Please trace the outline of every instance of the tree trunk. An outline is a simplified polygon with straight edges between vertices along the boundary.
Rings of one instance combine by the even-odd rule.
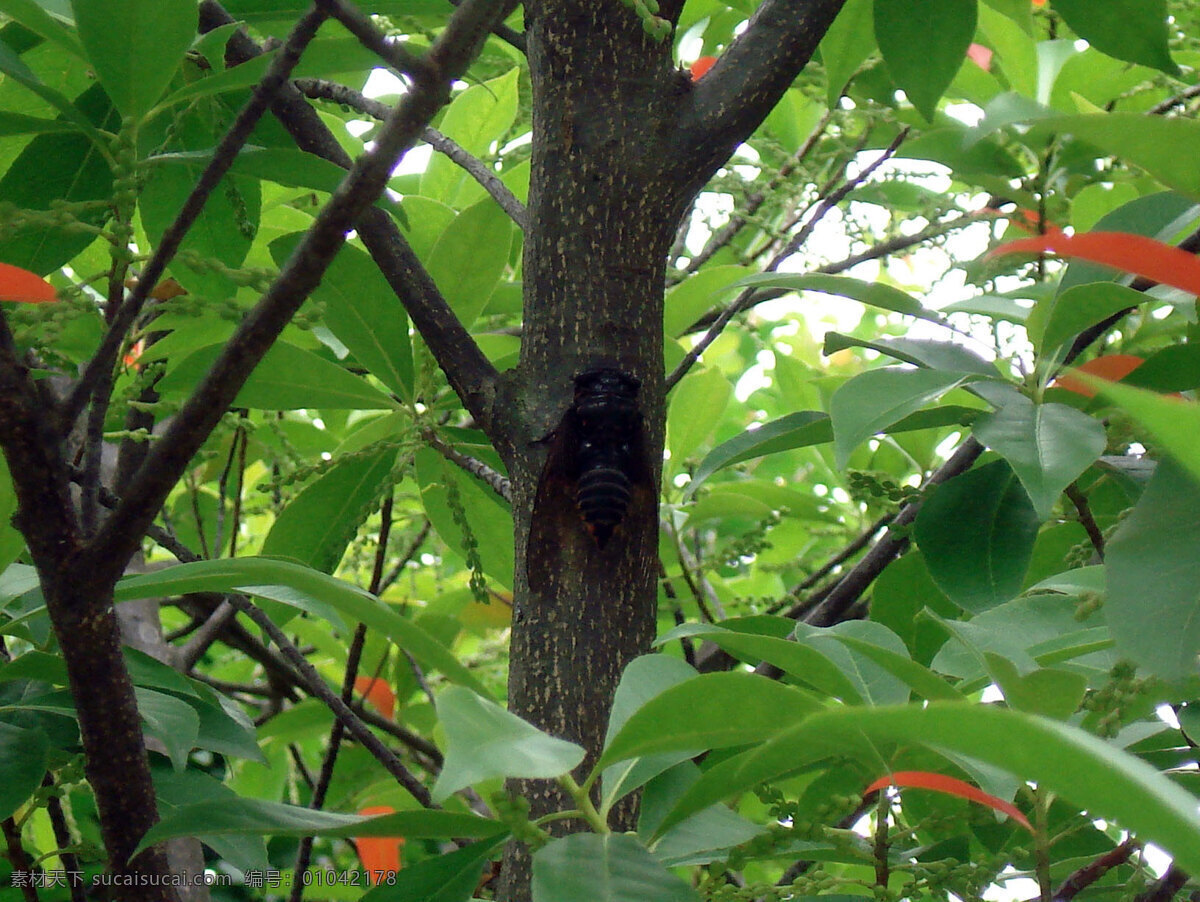
[[[655,632],[658,483],[663,449],[663,395],[662,314],[665,260],[675,220],[661,184],[661,137],[650,130],[670,121],[662,86],[679,75],[671,70],[669,45],[650,42],[633,12],[616,3],[548,0],[526,3],[526,36],[533,90],[533,157],[524,260],[525,312],[518,402],[532,430],[511,461],[517,563],[509,684],[509,709],[550,733],[582,744],[589,751],[583,767],[591,767],[602,745],[613,693],[625,665],[649,649]],[[573,482],[561,478],[561,437],[553,435],[572,399],[574,376],[603,365],[638,378],[643,433],[632,502],[611,539],[601,547],[588,531],[575,503]],[[500,898],[514,902],[528,898],[529,863],[526,851],[512,847],[506,860]],[[522,783],[534,817],[570,806],[552,783]]]

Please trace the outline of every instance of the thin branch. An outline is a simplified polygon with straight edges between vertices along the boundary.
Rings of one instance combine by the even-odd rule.
[[[46,801],[47,812],[58,848],[58,856],[63,864],[72,902],[85,902],[86,894],[83,871],[75,854],[66,850],[73,846],[74,842],[60,798],[55,794],[50,794]],[[43,779],[42,787],[54,787],[54,779],[48,772]]]
[[[339,0],[314,0],[317,7],[326,15],[339,21],[363,46],[383,59],[396,72],[409,75],[418,80],[435,78],[436,74],[422,57],[408,51],[401,42],[391,40],[376,28],[369,18],[358,9],[347,5]]]
[[[1078,869],[1068,876],[1055,892],[1053,898],[1055,902],[1067,902],[1098,880],[1111,869],[1126,862],[1141,846],[1136,840],[1130,838]]]
[[[191,671],[212,645],[221,638],[227,626],[236,617],[237,609],[228,599],[224,599],[204,622],[192,635],[184,646],[178,650],[176,658],[179,667],[185,672]]]
[[[845,0],[766,0],[757,7],[746,28],[719,58],[716,64],[693,88],[683,105],[679,126],[679,148],[672,155],[673,168],[685,182],[677,186],[684,199],[699,191],[739,144],[751,134],[807,64]]]
[[[327,705],[336,717],[346,728],[423,807],[434,807],[428,789],[410,772],[396,755],[374,735],[360,717],[336,694],[332,691],[314,667],[267,614],[243,596],[231,595],[234,604],[270,637],[287,661],[300,675],[308,691]]]
[[[1134,902],[1170,902],[1178,892],[1182,889],[1189,879],[1187,874],[1172,863],[1162,877],[1144,892],[1135,897]]]
[[[423,523],[421,528],[410,544],[405,554],[400,557],[396,563],[380,583],[379,595],[383,593],[395,583],[421,547],[431,531],[431,522],[427,518]]]
[[[426,127],[421,138],[437,151],[465,170],[496,202],[523,231],[527,229],[527,211],[522,203],[485,163],[472,155],[454,141],[432,127]],[[347,106],[381,121],[390,113],[390,107],[344,85],[323,79],[305,78],[294,80],[295,87],[312,99],[323,100]]]
[[[480,460],[460,452],[440,439],[435,433],[429,431],[424,434],[427,443],[449,461],[483,482],[505,501],[512,503],[511,484],[509,479]]]
[[[87,400],[106,373],[111,374],[121,347],[150,293],[160,280],[187,233],[201,212],[208,197],[230,168],[240,150],[299,60],[302,52],[315,36],[325,17],[323,12],[311,10],[296,23],[247,103],[215,148],[211,159],[173,222],[164,232],[151,258],[147,263],[130,295],[117,309],[98,348],[58,412],[58,429],[63,434],[68,433]]]
[[[1087,496],[1082,492],[1077,483],[1073,483],[1066,488],[1064,492],[1075,508],[1080,522],[1093,546],[1100,561],[1103,562],[1105,551],[1105,539],[1091,511]]]
[[[691,259],[678,276],[667,280],[669,285],[682,281],[683,277],[694,273],[718,252],[729,244],[741,231],[752,217],[777,188],[785,182],[811,151],[825,131],[837,111],[837,106],[832,106],[822,117],[800,148],[779,169],[763,189],[750,194],[744,208],[736,213],[722,226],[710,235],[703,248]]]
[[[1148,114],[1155,115],[1162,115],[1167,113],[1177,106],[1181,106],[1190,100],[1200,96],[1200,85],[1194,85],[1175,95],[1161,102],[1147,111]]]
[[[523,54],[527,53],[527,46],[525,36],[506,25],[502,23],[493,27],[492,33],[512,46]],[[463,0],[449,0],[450,4],[456,7],[460,6]]]
[[[775,271],[781,263],[806,241],[822,217],[852,191],[870,177],[879,166],[893,155],[909,132],[907,128],[902,130],[880,156],[854,178],[846,180],[840,187],[826,196],[807,223],[768,264],[764,271]],[[750,307],[755,302],[756,290],[748,287],[718,316],[712,325],[687,353],[666,380],[665,387],[668,392],[689,371],[703,353],[720,334],[734,317]]]
[[[21,886],[23,902],[39,902],[39,896],[33,884],[33,864],[22,844],[20,829],[16,825],[15,820],[10,816],[0,823],[5,839],[7,856],[12,867],[14,875],[19,872],[27,876]]]
[[[907,548],[910,541],[905,528],[914,522],[921,506],[919,502],[910,502],[903,507],[889,526],[888,530],[854,568],[842,578],[821,604],[805,617],[805,622],[818,626],[829,626],[839,622],[879,574]],[[968,437],[953,454],[927,481],[926,486],[941,484],[969,469],[985,448],[972,437]]]
[[[381,194],[397,161],[448,99],[450,83],[464,73],[493,23],[499,20],[516,0],[468,0],[453,16],[426,58],[441,77],[434,81],[420,80],[401,100],[378,135],[373,149],[362,156],[337,188],[259,303],[248,313],[136,473],[121,502],[88,547],[90,563],[101,572],[117,570],[131,556],[166,497],[249,376],[322,277],[359,218]],[[456,332],[465,331],[455,317]]]
[[[386,212],[371,205],[354,224],[369,253],[399,299],[468,411],[501,449],[511,445],[515,427],[510,424],[511,413],[506,410],[492,411],[498,373],[458,318]],[[303,96],[290,85],[280,92],[271,109],[301,149],[348,169],[351,164],[349,156]],[[238,64],[261,54],[261,49],[241,30],[235,31],[228,44],[227,57]],[[201,31],[207,31],[236,22],[216,0],[201,0]],[[421,86],[401,99],[401,106],[410,108]],[[437,46],[458,38],[449,30],[443,32]],[[431,51],[427,59],[441,59]],[[514,0],[503,0],[507,10]]]
[[[880,517],[869,526],[858,536],[816,570],[804,579],[788,593],[788,596],[772,605],[767,612],[772,614],[777,613],[788,604],[789,599],[797,599],[805,592],[868,545],[874,536],[893,521],[896,515],[889,513]]]

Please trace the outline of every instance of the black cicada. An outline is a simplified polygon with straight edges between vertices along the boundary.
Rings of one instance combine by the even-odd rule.
[[[642,466],[642,416],[638,405],[639,379],[613,368],[598,368],[575,376],[574,401],[563,422],[571,446],[567,447],[569,472],[576,482],[575,499],[582,517],[598,546],[603,548],[624,516],[631,500],[634,483]]]

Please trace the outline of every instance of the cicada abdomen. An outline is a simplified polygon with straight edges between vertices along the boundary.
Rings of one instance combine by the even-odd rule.
[[[614,368],[598,368],[575,376],[574,401],[565,418],[573,458],[569,465],[576,483],[575,498],[581,517],[600,548],[604,547],[626,514],[643,463],[640,458],[642,446],[642,415],[638,404],[639,380]]]

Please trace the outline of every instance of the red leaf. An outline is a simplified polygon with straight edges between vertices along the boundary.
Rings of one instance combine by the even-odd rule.
[[[1033,5],[1038,7],[1045,6],[1047,0],[1032,0]]]
[[[1143,358],[1134,355],[1120,354],[1098,356],[1073,369],[1073,370],[1112,382],[1120,381],[1144,362]],[[1053,382],[1054,386],[1091,398],[1097,394],[1097,389],[1083,380],[1074,377],[1070,371],[1057,377]]]
[[[702,56],[690,65],[690,73],[692,81],[697,81],[709,71],[717,61],[717,57],[713,56]]]
[[[394,719],[395,707],[395,697],[393,692],[384,680],[363,676],[355,679],[355,690],[383,716],[389,719]]]
[[[928,789],[952,795],[974,802],[986,805],[1014,819],[1032,833],[1032,828],[1026,817],[1011,803],[987,793],[961,780],[936,773],[919,771],[903,771],[889,774],[876,780],[864,790],[863,795],[891,786]]]
[[[990,48],[976,43],[971,43],[967,50],[967,57],[974,62],[985,72],[990,71],[993,52]]]
[[[403,837],[356,837],[355,839],[362,864],[369,880],[373,885],[382,882],[387,876],[396,874],[401,869],[401,850],[405,841]],[[395,810],[390,806],[370,806],[359,810],[360,815],[371,817],[392,814]]]
[[[43,303],[57,300],[55,289],[43,279],[34,273],[11,265],[0,263],[0,301],[9,301],[27,303]]]
[[[1200,259],[1179,248],[1144,236],[1117,232],[1091,232],[1071,236],[1055,233],[1013,241],[990,252],[989,256],[1023,253],[1046,253],[1064,257],[1083,259],[1144,277],[1200,296]]]

